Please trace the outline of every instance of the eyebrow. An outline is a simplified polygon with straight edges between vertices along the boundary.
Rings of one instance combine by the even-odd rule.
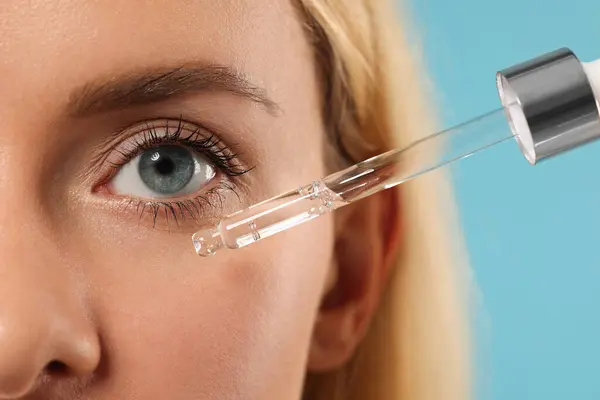
[[[273,115],[279,115],[280,107],[266,95],[266,90],[253,84],[241,74],[230,67],[222,65],[201,65],[191,67],[187,66],[168,69],[162,68],[131,73],[120,77],[115,77],[105,81],[92,82],[76,90],[71,94],[68,105],[70,114],[77,117],[85,116],[97,113],[157,103],[167,100],[172,97],[195,93],[225,92],[245,98],[260,105]]]

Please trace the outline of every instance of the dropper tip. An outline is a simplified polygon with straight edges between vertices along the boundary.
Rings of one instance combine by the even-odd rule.
[[[192,236],[192,241],[197,254],[201,256],[206,257],[214,255],[217,251],[223,247],[223,242],[220,234],[217,229],[210,229],[197,232]]]

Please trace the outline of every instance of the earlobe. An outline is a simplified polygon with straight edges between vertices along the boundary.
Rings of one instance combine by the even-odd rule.
[[[336,237],[335,260],[331,267],[335,278],[323,298],[322,305],[315,326],[309,359],[309,371],[324,371],[337,368],[345,363],[352,355],[355,349],[364,336],[386,285],[387,278],[399,244],[399,208],[398,193],[394,190],[389,190],[338,211],[336,218],[337,233]]]

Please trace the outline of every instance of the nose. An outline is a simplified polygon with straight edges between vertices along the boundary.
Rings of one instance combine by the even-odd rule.
[[[92,375],[100,361],[100,348],[96,330],[86,311],[81,288],[82,284],[65,265],[64,257],[59,256],[52,241],[30,229],[24,232],[21,224],[9,223],[0,213],[0,399],[19,399],[33,392],[42,383],[78,378],[83,379]]]
[[[55,300],[39,293],[24,292],[13,292],[11,298],[2,302],[0,317],[0,399],[17,399],[29,394],[43,377],[59,380],[70,377],[91,375],[96,368],[99,359],[98,340],[85,321],[77,321],[69,311]],[[6,294],[1,297],[6,299]]]

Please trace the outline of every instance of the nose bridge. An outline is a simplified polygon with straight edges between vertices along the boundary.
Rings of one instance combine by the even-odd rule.
[[[0,119],[2,126],[0,133],[0,311],[10,308],[11,304],[19,304],[4,297],[16,298],[25,294],[29,296],[26,303],[35,308],[36,299],[41,301],[56,300],[59,293],[72,293],[65,287],[73,281],[68,276],[64,254],[56,223],[56,218],[49,203],[49,194],[44,192],[48,187],[45,181],[48,176],[48,171],[43,130],[43,122],[35,118],[24,118],[22,111],[25,107],[9,108],[10,99],[0,95]],[[14,287],[22,289],[20,291],[10,290]],[[4,82],[4,78],[0,78],[0,82]]]
[[[4,100],[0,100],[0,120],[3,126],[0,130],[0,241],[4,240],[3,235],[15,236],[19,235],[32,236],[36,233],[40,233],[40,227],[44,226],[48,229],[50,214],[50,210],[46,207],[49,199],[49,194],[42,192],[47,189],[52,165],[48,164],[48,139],[44,129],[43,122],[39,122],[37,118],[27,118],[22,114],[3,110]],[[50,232],[44,232],[45,237]]]
[[[26,118],[24,114],[15,111],[7,110],[8,105],[5,99],[0,99],[0,119],[2,126],[0,130],[0,206],[0,229],[4,218],[4,213],[13,216],[16,210],[14,207],[20,204],[25,205],[26,201],[36,200],[32,192],[36,187],[35,181],[40,175],[42,171],[45,145],[41,128],[36,125],[35,118]]]
[[[35,260],[40,258],[35,254],[51,252],[56,249],[56,245],[52,243],[52,235],[50,216],[42,205],[42,199],[39,193],[39,189],[33,177],[33,169],[25,163],[19,163],[20,157],[13,151],[3,151],[0,145],[0,275],[4,269],[15,262],[21,264],[20,258],[27,258],[26,264],[33,265]],[[45,271],[36,271],[43,274]]]

